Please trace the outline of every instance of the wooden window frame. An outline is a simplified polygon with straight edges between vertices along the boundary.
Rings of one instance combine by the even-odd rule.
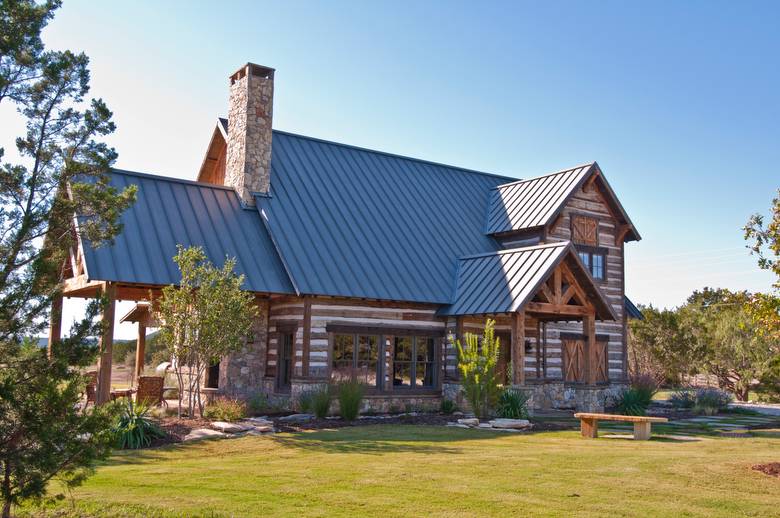
[[[286,393],[290,387],[281,387],[280,382],[281,378],[280,374],[281,360],[281,344],[282,338],[286,335],[292,335],[292,356],[289,371],[290,382],[292,382],[295,372],[295,345],[299,323],[296,321],[279,321],[275,323],[275,330],[273,334],[276,344],[276,364],[274,368],[273,376],[268,376],[274,378],[274,390],[277,392],[282,392]]]
[[[392,336],[393,349],[393,353],[390,358],[391,369],[390,373],[390,392],[401,394],[412,394],[429,393],[438,391],[440,386],[439,384],[440,376],[439,370],[440,366],[440,354],[441,339],[435,336],[420,334],[411,335],[398,333]],[[408,387],[394,385],[392,375],[395,371],[394,367],[395,361],[395,341],[399,338],[412,338],[412,343],[411,360],[403,363],[409,363],[410,367],[410,386]],[[434,340],[433,347],[433,361],[423,363],[432,363],[433,382],[430,386],[416,385],[417,367],[417,346],[419,338],[430,339]]]
[[[578,245],[574,245],[578,253],[584,253],[589,255],[589,260],[587,265],[585,265],[592,278],[599,283],[605,283],[608,281],[607,270],[607,263],[609,252],[607,248],[584,245]],[[594,276],[593,269],[593,256],[601,256],[603,264],[603,277],[598,277]]]
[[[329,358],[329,374],[328,379],[332,381],[333,365],[334,361],[335,340],[337,335],[346,336],[351,336],[353,340],[353,355],[350,379],[353,381],[357,380],[357,373],[359,342],[360,337],[374,337],[377,341],[377,364],[376,373],[377,381],[375,385],[366,385],[366,392],[372,394],[381,391],[384,384],[384,357],[383,336],[381,335],[362,333],[352,333],[332,332],[329,337],[329,343],[331,344]]]
[[[447,330],[443,327],[422,326],[405,328],[381,324],[365,325],[350,323],[330,323],[325,327],[328,334],[328,346],[327,379],[331,381],[333,374],[334,339],[336,334],[378,335],[379,339],[378,361],[380,374],[378,388],[368,388],[368,393],[390,396],[395,395],[425,395],[438,394],[441,390],[441,376],[439,371],[442,361],[441,345]],[[434,363],[433,368],[434,382],[432,387],[416,387],[400,388],[392,385],[392,365],[394,358],[395,337],[428,337],[434,339]]]

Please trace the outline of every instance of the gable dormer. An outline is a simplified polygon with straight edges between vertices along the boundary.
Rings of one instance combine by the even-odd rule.
[[[608,183],[596,162],[592,162],[546,175],[526,180],[522,180],[497,186],[491,192],[485,232],[504,244],[531,244],[545,241],[547,232],[553,227],[567,203],[574,194],[581,190],[595,189],[603,199],[620,230],[615,236],[616,240],[626,241],[639,240],[640,236]],[[593,235],[587,235],[588,227],[586,222],[576,230],[584,232],[583,239],[591,239]]]

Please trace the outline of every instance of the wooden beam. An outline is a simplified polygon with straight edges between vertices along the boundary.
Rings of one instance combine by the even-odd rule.
[[[513,385],[525,385],[525,312],[521,310],[511,316],[511,336],[512,346],[511,351],[513,378]]]
[[[50,316],[49,336],[48,338],[47,353],[50,359],[52,357],[54,344],[60,341],[61,337],[62,312],[63,304],[63,298],[60,293],[53,298]]]
[[[561,299],[562,295],[562,280],[561,271],[560,267],[556,268],[553,274],[554,286],[553,284],[554,292],[554,300],[550,302],[554,304],[560,304]]]
[[[138,322],[138,330],[136,351],[135,360],[135,380],[142,375],[144,367],[145,348],[146,336],[146,328],[145,321],[142,320]]]
[[[583,333],[586,337],[587,341],[586,358],[586,379],[587,383],[592,385],[596,383],[597,373],[598,369],[596,357],[596,339],[595,314],[591,314],[583,318]]]
[[[566,305],[560,305],[536,302],[528,302],[525,306],[525,310],[531,313],[541,313],[551,315],[559,315],[580,317],[588,315],[594,311],[592,309],[584,306]]]
[[[309,376],[309,361],[311,337],[311,299],[307,297],[304,301],[303,328],[302,359],[302,376],[305,378]]]
[[[107,300],[101,316],[103,323],[103,332],[100,338],[99,346],[100,352],[98,363],[98,378],[96,396],[96,404],[103,404],[110,401],[112,358],[116,286],[112,283],[105,283],[103,287],[103,293]]]
[[[91,281],[84,274],[64,280],[62,292],[64,296],[73,297],[95,297],[100,293],[103,283],[99,281]]]
[[[615,246],[621,246],[624,241],[626,236],[632,229],[631,225],[627,224],[623,224],[616,227],[615,238]]]

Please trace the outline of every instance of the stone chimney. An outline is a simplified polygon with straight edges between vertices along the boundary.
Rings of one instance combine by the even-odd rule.
[[[271,160],[274,69],[254,64],[248,63],[230,76],[230,87],[228,118],[228,138],[226,154],[225,184],[236,189],[243,203],[251,206],[255,204],[252,192],[268,193],[270,189],[270,172]]]

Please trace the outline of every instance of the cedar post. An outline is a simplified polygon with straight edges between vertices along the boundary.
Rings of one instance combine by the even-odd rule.
[[[98,366],[98,378],[96,396],[96,404],[104,404],[110,400],[113,337],[114,325],[116,286],[112,283],[104,283],[103,288],[103,292],[107,300],[101,318],[104,324],[104,329],[100,339],[99,347],[100,351]]]
[[[48,357],[51,358],[53,353],[53,345],[61,340],[61,335],[62,312],[63,304],[63,298],[61,293],[58,293],[53,299],[51,308],[49,334],[48,340],[47,351]]]
[[[309,378],[309,372],[311,333],[311,299],[307,297],[304,301],[303,330],[302,343],[302,378]]]
[[[525,332],[524,328],[525,324],[525,312],[522,310],[511,316],[511,335],[512,343],[511,352],[513,372],[513,384],[518,385],[525,385]]]
[[[591,313],[590,315],[583,317],[583,333],[587,338],[586,371],[586,377],[587,383],[593,385],[596,383],[597,370],[596,351],[595,320],[595,314]]]
[[[138,320],[138,331],[135,364],[135,379],[137,380],[141,375],[144,368],[145,348],[146,322],[144,318]]]

